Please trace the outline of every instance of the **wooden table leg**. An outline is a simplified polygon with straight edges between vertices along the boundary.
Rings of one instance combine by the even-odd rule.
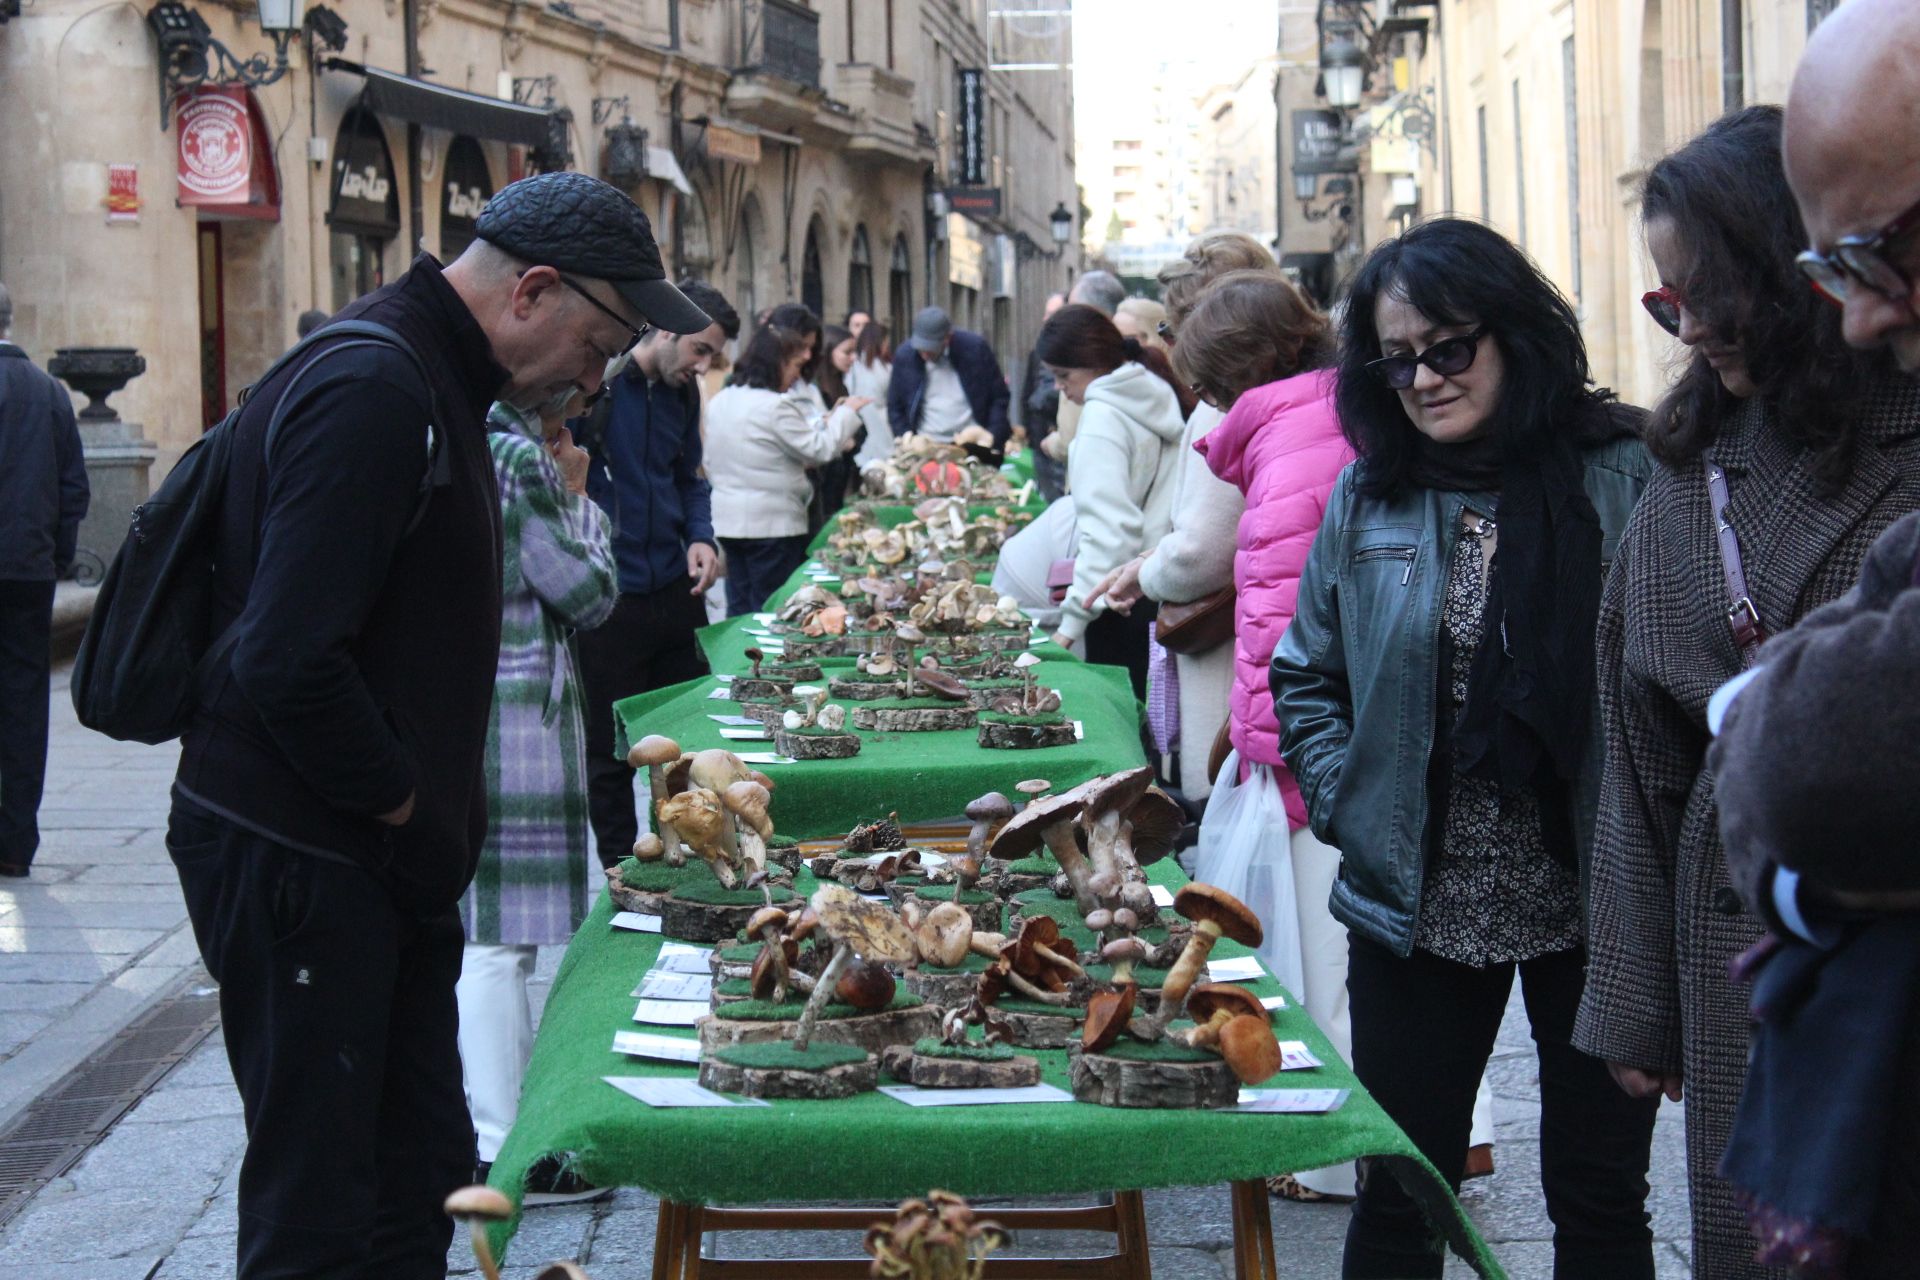
[[[655,1252],[652,1280],[677,1280],[678,1268],[677,1253],[680,1241],[679,1223],[681,1207],[676,1201],[660,1200],[657,1209]]]
[[[1257,1179],[1231,1183],[1235,1249],[1235,1280],[1277,1280],[1277,1265],[1272,1238],[1270,1210],[1264,1180]]]
[[[1151,1280],[1151,1263],[1142,1192],[1136,1190],[1114,1192],[1114,1207],[1116,1218],[1116,1252],[1120,1257],[1116,1273],[1128,1280]]]

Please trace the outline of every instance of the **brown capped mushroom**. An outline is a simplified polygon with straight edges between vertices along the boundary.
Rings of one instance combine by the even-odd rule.
[[[686,845],[705,860],[725,887],[737,887],[738,880],[726,843],[732,830],[718,796],[702,787],[671,796],[660,808],[659,815],[662,822],[672,828]]]
[[[1124,840],[1134,866],[1142,867],[1153,864],[1173,851],[1186,826],[1186,814],[1172,796],[1157,787],[1149,787],[1127,813]]]
[[[915,680],[923,692],[941,700],[960,702],[966,702],[970,696],[964,684],[951,674],[937,669],[922,669],[915,674]]]
[[[721,795],[722,803],[738,822],[738,846],[749,871],[764,870],[767,861],[765,840],[773,835],[774,827],[767,814],[770,797],[764,787],[748,778],[732,783]]]
[[[887,1007],[894,997],[896,982],[893,976],[883,965],[865,960],[855,960],[846,967],[835,986],[835,999],[862,1011],[871,1011]]]
[[[908,963],[916,956],[914,939],[902,921],[884,906],[868,901],[843,885],[829,883],[817,889],[811,901],[821,927],[835,942],[835,951],[821,974],[796,1026],[794,1048],[804,1051],[809,1045],[812,1030],[824,1005],[857,953],[866,960],[884,963]]]
[[[1131,981],[1119,984],[1115,989],[1096,992],[1088,1001],[1086,1019],[1083,1025],[1082,1048],[1085,1052],[1100,1053],[1113,1045],[1127,1026],[1134,1008],[1137,989]]]
[[[590,1280],[586,1273],[574,1263],[566,1261],[555,1261],[534,1276],[533,1280]]]
[[[661,859],[666,851],[665,843],[658,834],[651,832],[641,834],[632,847],[631,854],[638,861],[651,861]]]
[[[1194,987],[1188,998],[1187,1010],[1197,1025],[1183,1038],[1189,1046],[1199,1048],[1211,1046],[1218,1041],[1220,1030],[1235,1017],[1252,1015],[1266,1022],[1268,1014],[1258,997],[1239,985],[1228,983],[1204,983]]]
[[[489,1280],[499,1280],[499,1273],[486,1233],[487,1223],[508,1221],[513,1215],[513,1206],[504,1194],[485,1185],[472,1185],[460,1188],[448,1195],[443,1205],[444,1212],[469,1224],[473,1251],[482,1273]]]
[[[668,790],[665,769],[679,759],[681,752],[679,744],[672,739],[659,735],[647,735],[631,747],[626,762],[633,768],[647,768],[650,797],[655,810],[672,793]],[[678,853],[678,842],[670,834],[665,837],[666,853]]]
[[[968,853],[977,860],[985,855],[987,842],[994,829],[1014,816],[1013,805],[1004,794],[994,791],[980,796],[966,806],[965,815],[972,824],[967,841]]]
[[[1030,804],[1045,795],[1051,788],[1050,781],[1043,779],[1028,779],[1016,784],[1016,791],[1023,797],[1022,806]]]
[[[1282,1067],[1283,1055],[1269,1021],[1264,1012],[1260,1016],[1240,1015],[1229,1020],[1219,1031],[1217,1048],[1242,1084],[1256,1085],[1272,1077]]]
[[[695,753],[690,765],[689,776],[693,785],[721,794],[736,781],[750,780],[750,771],[742,760],[733,752],[725,749],[713,748]]]
[[[1216,941],[1223,936],[1249,947],[1259,947],[1264,935],[1258,917],[1238,899],[1215,886],[1194,881],[1182,887],[1175,896],[1174,911],[1194,923],[1193,932],[1162,985],[1159,1007],[1149,1025],[1153,1038],[1163,1034],[1167,1024],[1182,1013],[1187,998]]]
[[[1102,777],[1088,785],[1081,822],[1087,832],[1089,857],[1096,874],[1122,876],[1116,848],[1127,812],[1140,800],[1152,782],[1153,772],[1150,767],[1143,766]],[[1104,902],[1119,890],[1117,882],[1111,891],[1099,893]]]
[[[1025,857],[1043,845],[1052,852],[1070,883],[1077,904],[1083,915],[1101,906],[1086,885],[1092,873],[1075,839],[1073,821],[1081,811],[1084,800],[1079,787],[1067,792],[1034,801],[1000,829],[990,845],[990,856],[1009,863]]]
[[[747,647],[742,654],[751,662],[751,678],[758,680],[761,676],[761,669],[765,654],[759,647]]]
[[[971,947],[974,935],[971,913],[955,902],[942,902],[935,905],[914,928],[915,947],[922,963],[944,968],[954,968],[962,964]]]

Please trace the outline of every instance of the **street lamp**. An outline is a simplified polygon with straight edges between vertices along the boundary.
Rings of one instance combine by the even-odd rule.
[[[1344,33],[1338,35],[1322,49],[1320,65],[1324,95],[1331,106],[1338,110],[1349,111],[1358,108],[1361,102],[1368,65],[1367,54]]]
[[[1069,243],[1072,237],[1074,219],[1072,214],[1061,201],[1049,217],[1051,235],[1055,244],[1063,247]]]
[[[276,83],[290,68],[288,52],[292,38],[307,28],[309,21],[305,0],[257,0],[257,15],[263,31],[272,39],[274,50],[272,61],[262,52],[241,60],[217,39],[200,14],[179,0],[160,0],[145,16],[159,46],[160,126],[163,131],[169,126],[172,101],[182,91],[204,84],[237,83],[253,89]],[[317,39],[331,47],[344,47],[345,25],[332,11],[316,6],[311,17]]]

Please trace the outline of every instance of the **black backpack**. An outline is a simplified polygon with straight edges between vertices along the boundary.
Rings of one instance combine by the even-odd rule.
[[[214,579],[212,528],[222,504],[237,428],[251,386],[238,405],[188,449],[152,496],[133,510],[128,534],[105,575],[70,675],[71,696],[80,724],[115,739],[157,744],[177,738],[189,727],[195,708],[196,674],[217,643],[211,628]],[[416,353],[396,331],[371,321],[343,320],[321,327],[283,354],[252,387],[262,385],[321,339],[354,338],[323,350],[288,382],[268,420],[264,448],[270,453],[274,434],[300,380],[330,355],[357,347],[382,346],[398,349],[411,360],[426,387],[433,419],[439,416],[430,378]],[[408,532],[419,523],[433,486],[446,480],[446,459],[430,422],[428,469]]]

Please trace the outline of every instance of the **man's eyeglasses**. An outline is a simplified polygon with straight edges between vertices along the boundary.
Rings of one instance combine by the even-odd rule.
[[[1894,302],[1907,298],[1913,288],[1909,275],[1888,258],[1887,249],[1920,226],[1919,202],[1874,234],[1845,237],[1836,242],[1830,254],[1811,248],[1797,255],[1796,264],[1818,292],[1837,304],[1844,304],[1856,282]]]
[[[1471,367],[1477,354],[1477,344],[1490,330],[1483,324],[1467,334],[1442,339],[1415,355],[1398,355],[1381,358],[1367,363],[1364,368],[1390,389],[1404,390],[1412,386],[1417,376],[1419,366],[1423,365],[1444,377],[1456,376]]]
[[[626,319],[594,297],[585,287],[563,274],[557,274],[560,283],[585,299],[598,310],[621,326],[629,335],[627,342],[616,351],[605,353],[607,359],[613,359],[637,346],[642,336],[641,331],[630,324]]]
[[[1681,325],[1680,311],[1686,304],[1684,295],[1670,286],[1662,286],[1644,294],[1641,300],[1643,307],[1659,326],[1670,335],[1678,337]]]

